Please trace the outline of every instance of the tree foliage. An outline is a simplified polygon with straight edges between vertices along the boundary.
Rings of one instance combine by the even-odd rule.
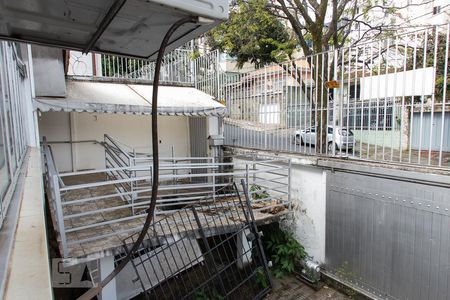
[[[285,25],[266,8],[266,0],[237,0],[231,9],[229,19],[211,31],[207,36],[207,43],[214,49],[219,49],[224,52],[237,59],[238,68],[242,68],[243,64],[247,62],[253,63],[256,67],[260,67],[270,63],[283,61],[290,58],[295,48],[295,41],[292,40]]]
[[[407,71],[420,68],[435,67],[435,96],[437,100],[442,100],[444,89],[450,90],[450,64],[447,64],[447,70],[445,70],[445,61],[449,54],[446,55],[447,48],[446,47],[446,41],[447,37],[445,32],[437,33],[435,28],[426,38],[423,33],[418,35],[418,39],[423,41],[421,46],[417,47],[415,57],[413,49],[408,49],[409,55],[407,55],[406,66]],[[446,87],[444,87],[444,82],[446,81]],[[445,73],[447,76],[447,81],[445,78]],[[446,98],[450,97],[447,93]]]

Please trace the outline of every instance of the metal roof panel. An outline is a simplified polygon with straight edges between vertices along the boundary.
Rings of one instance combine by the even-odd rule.
[[[171,25],[181,18],[188,16],[199,16],[213,20],[208,24],[187,24],[178,29],[171,39],[166,51],[171,51],[203,33],[228,17],[228,0],[126,0],[98,40],[92,47],[93,51],[145,58],[155,58],[160,44],[165,33]],[[112,6],[120,0],[68,0],[64,1],[56,0],[0,0],[0,38],[50,45],[84,51]]]

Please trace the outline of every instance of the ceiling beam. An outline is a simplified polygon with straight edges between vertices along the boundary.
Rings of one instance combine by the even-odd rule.
[[[126,0],[115,0],[115,2],[113,3],[108,11],[102,20],[97,30],[91,38],[86,46],[83,50],[83,53],[88,53],[93,47],[98,40],[107,28],[117,14],[123,6],[125,4]]]

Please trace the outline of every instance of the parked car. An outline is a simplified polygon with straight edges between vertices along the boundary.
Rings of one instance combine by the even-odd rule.
[[[333,144],[333,137],[334,139],[335,147],[339,150],[352,149],[355,144],[355,140],[353,132],[344,128],[335,125],[336,134],[333,135],[333,126],[328,126],[327,143],[328,141],[328,150],[331,151]],[[311,127],[301,130],[297,130],[293,138],[294,143],[304,145],[315,145],[317,140],[316,133],[317,127]]]

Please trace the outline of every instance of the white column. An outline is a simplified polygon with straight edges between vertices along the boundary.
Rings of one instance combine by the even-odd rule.
[[[100,259],[100,270],[101,280],[105,279],[114,269],[114,256],[107,256]],[[102,289],[101,298],[103,300],[117,300],[116,283],[115,278],[114,278]]]
[[[251,232],[247,229],[245,230],[240,232],[237,236],[237,253],[238,257],[237,264],[238,268],[243,268],[247,265],[252,262],[251,252],[252,246],[252,242],[247,240],[247,235]]]

